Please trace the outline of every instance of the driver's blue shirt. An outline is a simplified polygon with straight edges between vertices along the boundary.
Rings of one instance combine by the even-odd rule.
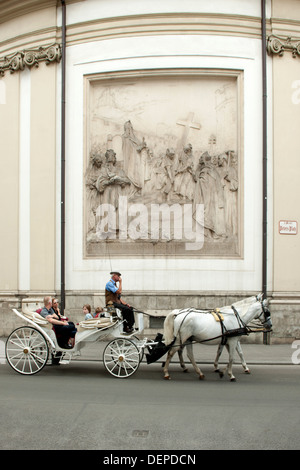
[[[111,279],[112,280],[108,281],[105,287],[105,289],[114,293],[116,293],[116,292],[118,289],[116,285],[116,282],[115,281]]]

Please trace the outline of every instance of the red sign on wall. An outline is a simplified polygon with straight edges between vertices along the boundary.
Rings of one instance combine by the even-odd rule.
[[[280,222],[279,220],[279,233],[281,234],[296,235],[298,232],[298,222],[296,221],[285,220],[281,220]]]

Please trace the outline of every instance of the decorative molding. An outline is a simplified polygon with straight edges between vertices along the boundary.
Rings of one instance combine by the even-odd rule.
[[[79,44],[86,42],[104,40],[116,38],[137,37],[152,35],[180,34],[189,35],[208,35],[239,36],[261,39],[261,21],[259,17],[229,14],[201,13],[196,12],[190,13],[185,12],[175,13],[154,13],[91,19],[77,23],[67,24],[67,46]]]
[[[17,71],[24,70],[26,66],[30,68],[33,67],[38,67],[40,62],[45,62],[47,66],[52,62],[60,62],[61,58],[61,45],[56,43],[51,45],[43,47],[43,46],[31,49],[24,49],[23,51],[14,53],[4,57],[0,59],[0,76],[4,76],[5,72],[9,70],[11,74]]]
[[[267,42],[267,51],[269,55],[273,54],[277,54],[281,57],[284,53],[286,51],[292,52],[293,58],[300,57],[300,39],[294,39],[293,41],[291,37],[285,37],[285,38],[273,35],[269,35]]]

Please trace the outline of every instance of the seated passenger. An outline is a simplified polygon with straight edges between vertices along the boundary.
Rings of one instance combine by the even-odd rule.
[[[105,310],[101,307],[97,307],[95,310],[95,313],[93,315],[94,318],[104,317],[105,316],[104,311]]]
[[[85,316],[85,320],[93,319],[93,317],[91,313],[91,306],[89,304],[85,304],[83,307],[83,313]]]
[[[68,318],[61,315],[60,312],[58,299],[54,298],[52,300],[52,309],[54,313],[58,316],[60,320],[64,320],[68,321]]]
[[[62,348],[67,349],[74,347],[75,341],[75,335],[77,331],[76,327],[75,327],[74,323],[66,321],[67,320],[60,319],[60,315],[54,312],[52,308],[52,301],[50,296],[46,296],[44,299],[44,307],[40,313],[40,315],[52,324],[54,328],[55,333],[62,337],[61,341],[59,341],[59,344]],[[67,344],[70,338],[71,345]]]

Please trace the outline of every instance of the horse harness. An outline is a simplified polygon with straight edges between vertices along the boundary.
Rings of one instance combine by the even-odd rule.
[[[222,338],[221,343],[222,345],[226,345],[228,338],[233,337],[248,335],[252,330],[244,323],[235,307],[232,305],[231,307],[237,320],[238,324],[238,328],[228,330],[224,323],[224,318],[222,314],[216,309],[212,311],[208,310],[207,313],[213,314],[216,320],[220,322],[221,328],[221,335],[201,341],[200,343],[214,340],[215,339]],[[186,345],[182,343],[180,332],[183,323],[189,314],[196,310],[190,309],[183,318],[178,330],[179,337],[180,341],[180,346],[182,347]],[[177,314],[183,313],[182,311]]]
[[[238,312],[233,305],[231,307],[234,313],[237,320],[239,326],[235,329],[227,330],[225,326],[223,321],[220,319],[222,332],[222,339],[221,344],[224,345],[227,343],[227,338],[232,337],[239,336],[248,335],[251,330],[250,329],[243,321],[240,317],[239,313]],[[218,317],[221,314],[217,313]]]

